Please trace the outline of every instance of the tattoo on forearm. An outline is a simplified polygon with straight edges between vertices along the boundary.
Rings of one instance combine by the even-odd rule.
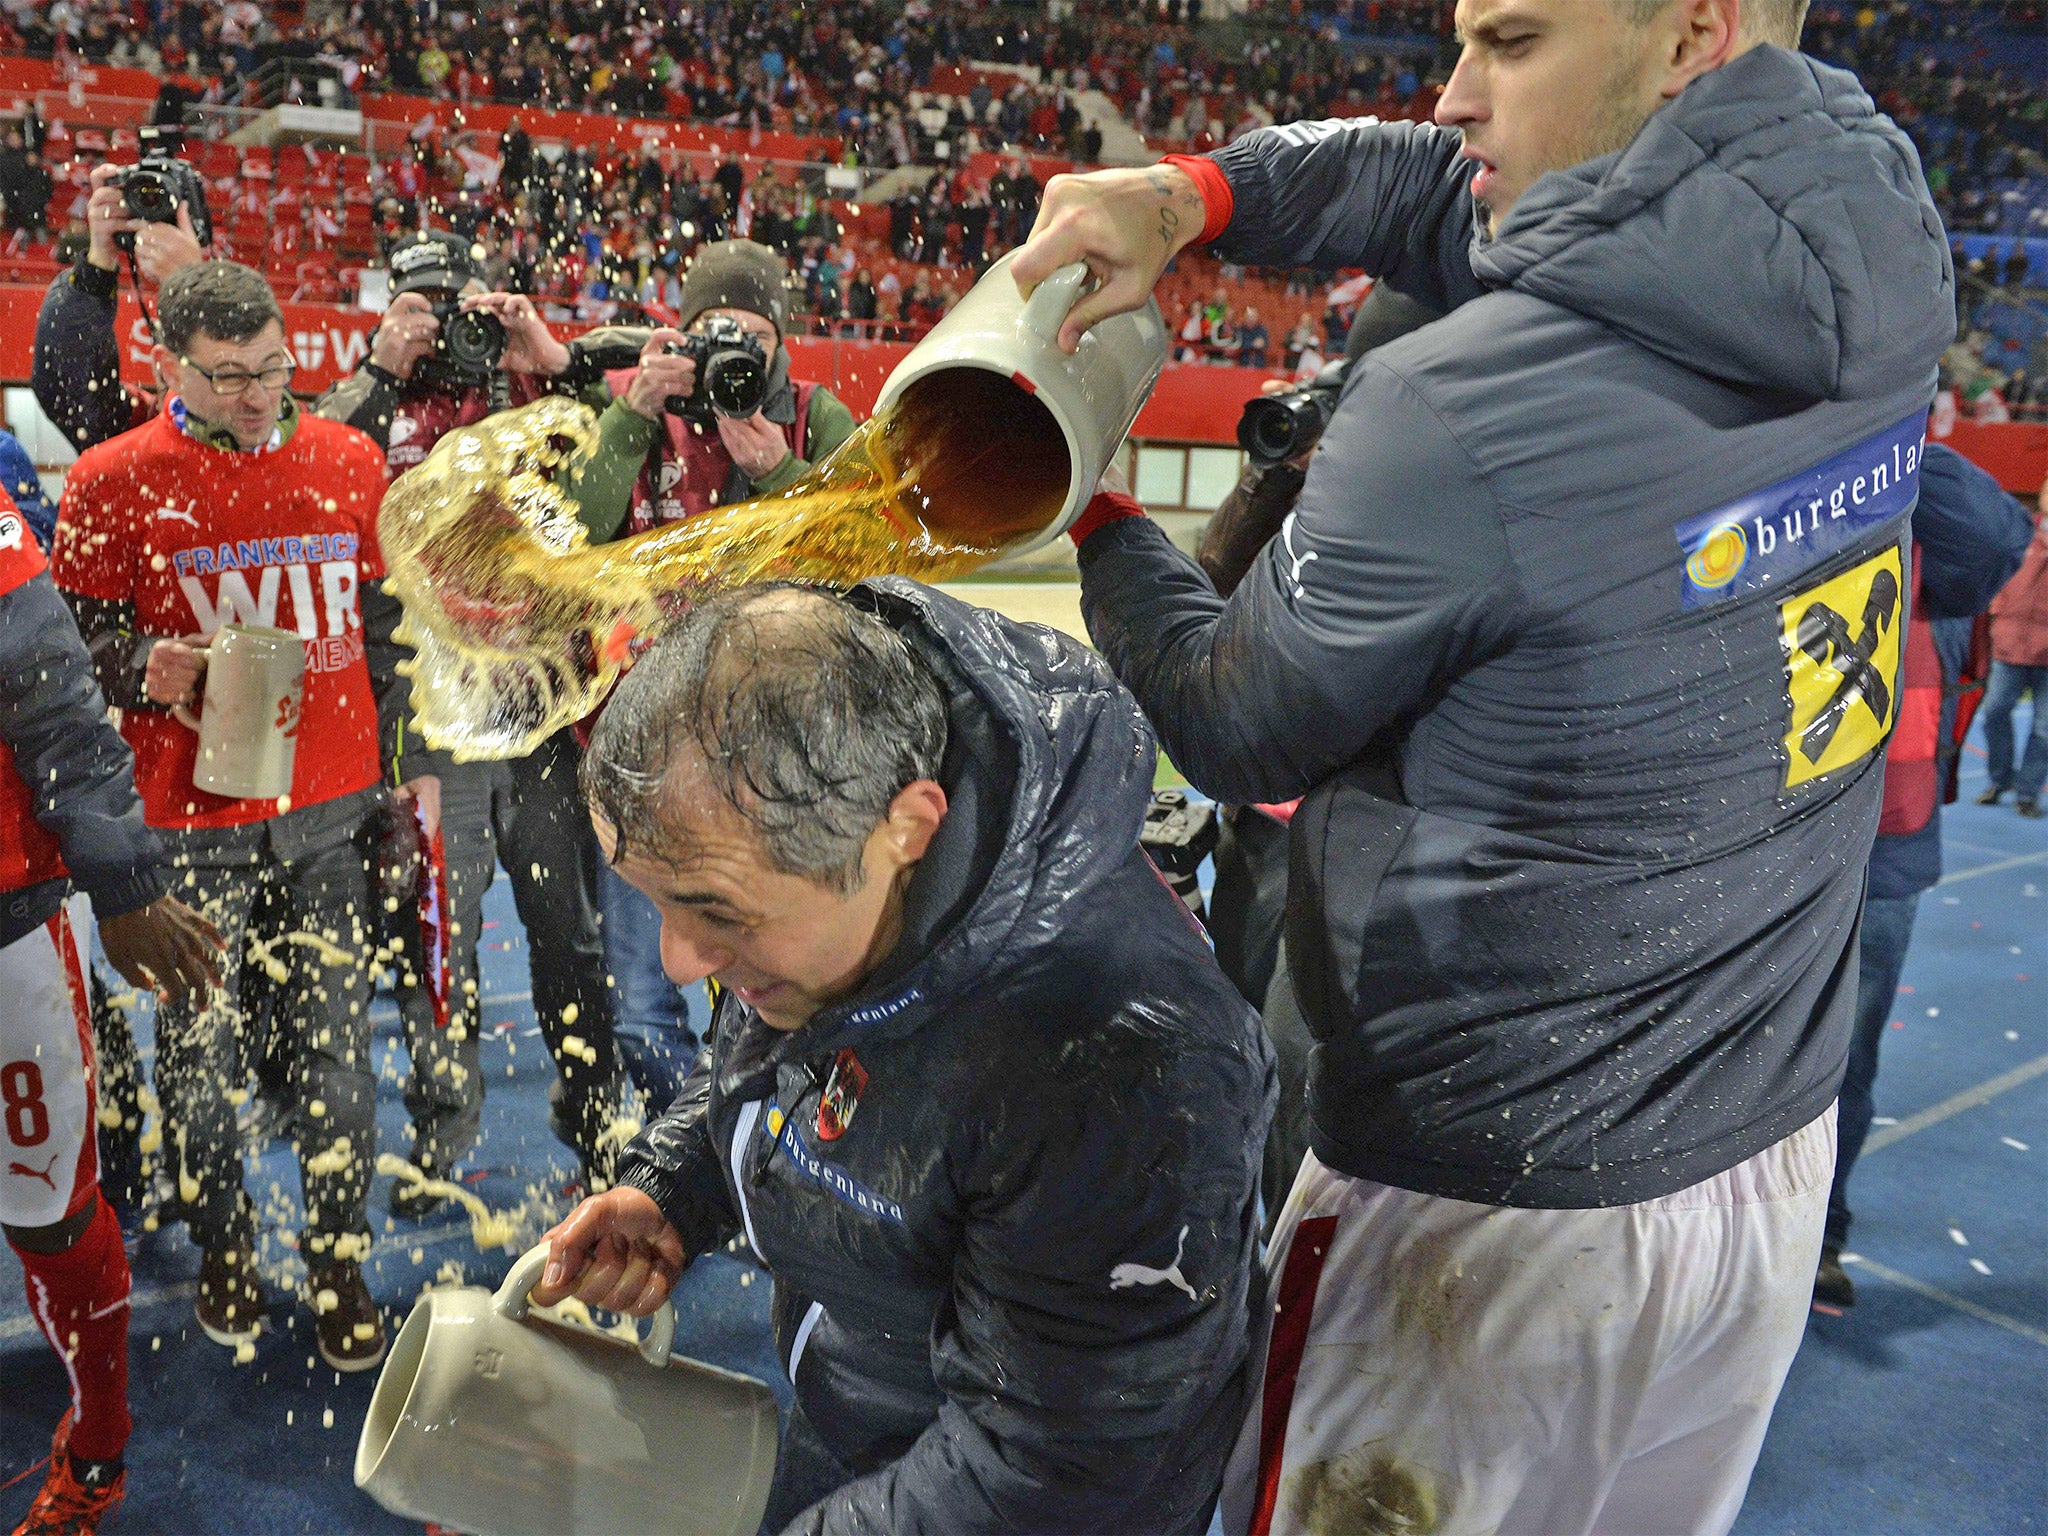
[[[1180,225],[1180,217],[1171,207],[1160,210],[1160,224],[1159,233],[1163,243],[1170,251],[1176,233]]]

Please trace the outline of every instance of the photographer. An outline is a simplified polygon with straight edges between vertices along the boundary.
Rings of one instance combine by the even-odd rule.
[[[606,1136],[619,1096],[619,1080],[595,886],[599,860],[574,788],[580,751],[568,730],[519,760],[456,763],[448,753],[429,750],[401,718],[390,751],[394,774],[433,774],[442,787],[441,823],[450,914],[446,1025],[440,1024],[424,978],[407,972],[398,991],[413,1066],[405,1097],[415,1132],[411,1160],[430,1175],[445,1175],[477,1140],[484,1087],[479,1064],[477,961],[483,897],[500,862],[511,877],[518,915],[527,933],[535,1013],[558,1069],[557,1130],[579,1155],[586,1178],[608,1183],[612,1156]],[[391,478],[421,462],[445,433],[582,378],[595,406],[608,399],[596,371],[550,334],[528,297],[486,291],[468,243],[447,232],[425,232],[406,239],[390,255],[394,297],[362,366],[323,395],[315,410],[358,427],[382,446]],[[407,1182],[392,1190],[393,1213],[417,1218],[442,1202]]]
[[[600,421],[601,449],[579,488],[582,518],[598,543],[783,489],[846,439],[855,428],[851,412],[826,387],[793,379],[781,339],[788,321],[786,270],[780,258],[756,243],[737,239],[704,247],[685,276],[679,322],[685,330],[657,329],[642,350],[639,366],[606,375],[617,395]],[[615,983],[618,1038],[636,1081],[657,1110],[671,1103],[698,1050],[685,996],[662,971],[658,914],[650,902],[606,866],[599,871],[605,951]],[[752,407],[743,414],[727,414],[727,407]]]
[[[616,397],[600,422],[606,460],[634,469],[630,483],[619,473],[587,475],[579,490],[583,520],[599,542],[784,489],[853,434],[853,414],[827,387],[793,378],[783,339],[789,324],[787,267],[772,250],[748,240],[728,240],[703,247],[684,276],[677,330],[656,330],[643,347],[638,366],[606,374]],[[738,396],[720,403],[719,379],[699,379],[700,362],[736,352],[752,360],[736,369]],[[752,405],[735,415],[727,406]]]
[[[1023,288],[1080,259],[1101,279],[1061,328],[1069,349],[1096,318],[1142,305],[1175,253],[1199,239],[1240,263],[1359,267],[1450,312],[1353,369],[1291,515],[1228,600],[1126,498],[1100,497],[1076,527],[1088,628],[1194,786],[1236,803],[1304,797],[1292,820],[1287,950],[1312,1033],[1311,1146],[1268,1258],[1285,1304],[1225,1491],[1226,1527],[1243,1530],[1260,1507],[1335,1525],[1382,1466],[1416,1478],[1424,1505],[1474,1529],[1727,1529],[1805,1324],[1835,1153],[1835,1106],[1851,1035],[1859,905],[1897,703],[1911,513],[1935,365],[1953,333],[1953,268],[1911,144],[1848,75],[1796,54],[1801,0],[1463,0],[1460,60],[1431,125],[1363,120],[1257,129],[1208,157],[1058,180],[1015,275]],[[1443,1326],[1412,1326],[1417,1295]],[[1659,1326],[1685,1294],[1685,1327]]]
[[[69,597],[109,702],[121,709],[148,824],[157,829],[197,903],[225,934],[233,972],[262,962],[279,980],[276,1029],[291,1042],[291,1114],[306,1198],[305,1253],[318,1352],[337,1371],[369,1369],[384,1354],[383,1324],[360,1271],[370,1240],[364,1206],[375,1150],[375,1084],[370,1062],[371,898],[364,842],[388,795],[379,785],[377,696],[389,693],[399,654],[387,626],[357,601],[383,574],[375,527],[384,485],[376,447],[358,433],[301,412],[288,389],[293,368],[275,296],[258,271],[218,260],[183,269],[163,286],[154,367],[171,392],[165,409],[142,426],[84,453],[66,480],[51,566]],[[176,1147],[182,1216],[202,1254],[195,1314],[210,1339],[234,1346],[256,1338],[267,1304],[255,1265],[255,1212],[245,1188],[234,1101],[250,1056],[234,975],[223,989],[158,1009],[156,1069],[166,1148]],[[294,628],[307,644],[291,793],[287,800],[225,797],[200,788],[192,711],[207,677],[210,638],[226,623]],[[294,942],[248,932],[251,907],[270,891],[288,898]],[[396,798],[434,820],[439,786],[426,778],[402,784]]]
[[[118,289],[126,261],[123,240],[131,241],[136,268],[147,283],[159,286],[176,273],[207,259],[191,206],[180,198],[173,223],[135,217],[119,180],[131,167],[101,165],[92,169],[87,207],[88,249],[83,259],[51,282],[39,314],[32,362],[32,387],[42,409],[80,452],[140,424],[155,412],[155,401],[130,391],[122,381],[120,343],[115,331]]]

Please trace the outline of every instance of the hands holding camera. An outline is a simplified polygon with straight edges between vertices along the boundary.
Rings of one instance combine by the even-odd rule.
[[[641,351],[639,366],[622,399],[628,409],[648,420],[658,420],[664,412],[679,414],[697,389],[699,364],[688,337],[673,328],[656,328]],[[726,414],[731,405],[716,407],[709,413],[729,457],[753,482],[763,479],[781,465],[790,450],[782,429],[762,415],[758,406],[742,415]],[[756,342],[752,356],[760,363],[742,394],[751,392],[756,401],[768,375]],[[720,357],[711,357],[713,385],[719,378]],[[737,331],[720,333],[729,347]]]
[[[87,259],[91,265],[111,272],[120,270],[121,250],[117,237],[126,233],[133,236],[138,267],[144,278],[159,284],[179,270],[205,260],[205,253],[195,234],[188,209],[180,203],[175,224],[143,220],[130,215],[122,188],[114,183],[124,168],[108,164],[95,167],[90,174],[91,193],[87,205],[89,243]]]
[[[506,372],[558,375],[570,365],[570,355],[566,345],[554,338],[528,296],[496,292],[472,295],[459,301],[453,313],[485,315],[502,327],[505,342],[496,365]],[[421,291],[395,296],[378,327],[368,360],[400,380],[411,380],[417,367],[440,347],[447,307],[438,306]]]
[[[685,344],[684,334],[674,328],[662,327],[655,329],[641,351],[637,370],[622,399],[628,409],[647,420],[657,420],[666,409],[665,402],[671,397],[688,398],[696,387],[697,367],[694,356],[675,350]]]

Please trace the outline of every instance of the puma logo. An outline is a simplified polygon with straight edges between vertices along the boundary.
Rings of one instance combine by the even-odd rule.
[[[154,517],[159,521],[183,521],[197,531],[199,524],[193,511],[166,506],[155,509]]]
[[[35,1178],[43,1182],[54,1194],[56,1187],[51,1172],[61,1153],[53,1154],[42,1170],[37,1170],[18,1161],[10,1161],[8,1169],[9,1175]]]
[[[1286,557],[1290,564],[1288,575],[1293,597],[1298,600],[1305,595],[1305,588],[1302,578],[1306,565],[1319,557],[1315,551],[1297,554],[1294,547],[1293,537],[1298,517],[1298,513],[1290,513],[1284,522],[1281,532],[1281,542],[1286,551]]]
[[[1119,1264],[1112,1269],[1109,1282],[1111,1290],[1141,1286],[1170,1285],[1184,1292],[1190,1300],[1199,1302],[1200,1296],[1181,1273],[1180,1264],[1189,1227],[1185,1224],[1180,1231],[1174,1261],[1170,1267],[1159,1269],[1136,1263]]]

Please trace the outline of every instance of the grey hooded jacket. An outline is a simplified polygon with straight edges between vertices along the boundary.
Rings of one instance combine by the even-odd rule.
[[[1953,332],[1953,269],[1914,151],[1849,74],[1764,46],[1693,82],[1620,152],[1538,180],[1492,240],[1477,237],[1458,134],[1425,126],[1348,121],[1260,130],[1216,153],[1235,201],[1218,253],[1244,263],[1359,265],[1450,313],[1354,367],[1291,519],[1226,604],[1147,520],[1111,522],[1081,549],[1084,610],[1092,633],[1194,785],[1234,803],[1306,798],[1292,824],[1289,960],[1316,1046],[1310,1090],[1314,1150],[1339,1171],[1441,1196],[1515,1206],[1592,1207],[1665,1195],[1736,1164],[1822,1113],[1835,1096],[1848,1046],[1863,868],[1877,822],[1909,583],[1902,556],[1937,358]]]
[[[795,1520],[792,1532],[964,1536],[977,1532],[1203,1533],[1246,1402],[1248,1336],[1262,1302],[1255,1214],[1261,1151],[1273,1097],[1273,1056],[1254,1017],[1137,845],[1156,760],[1151,734],[1129,695],[1083,645],[894,578],[854,590],[932,666],[948,702],[947,817],[906,893],[904,938],[860,991],[789,1035],[770,1029],[730,993],[720,994],[709,1048],[673,1106],[624,1150],[619,1177],[653,1196],[695,1255],[743,1231],[775,1277],[777,1346],[806,1416],[835,1457],[860,1475]]]

